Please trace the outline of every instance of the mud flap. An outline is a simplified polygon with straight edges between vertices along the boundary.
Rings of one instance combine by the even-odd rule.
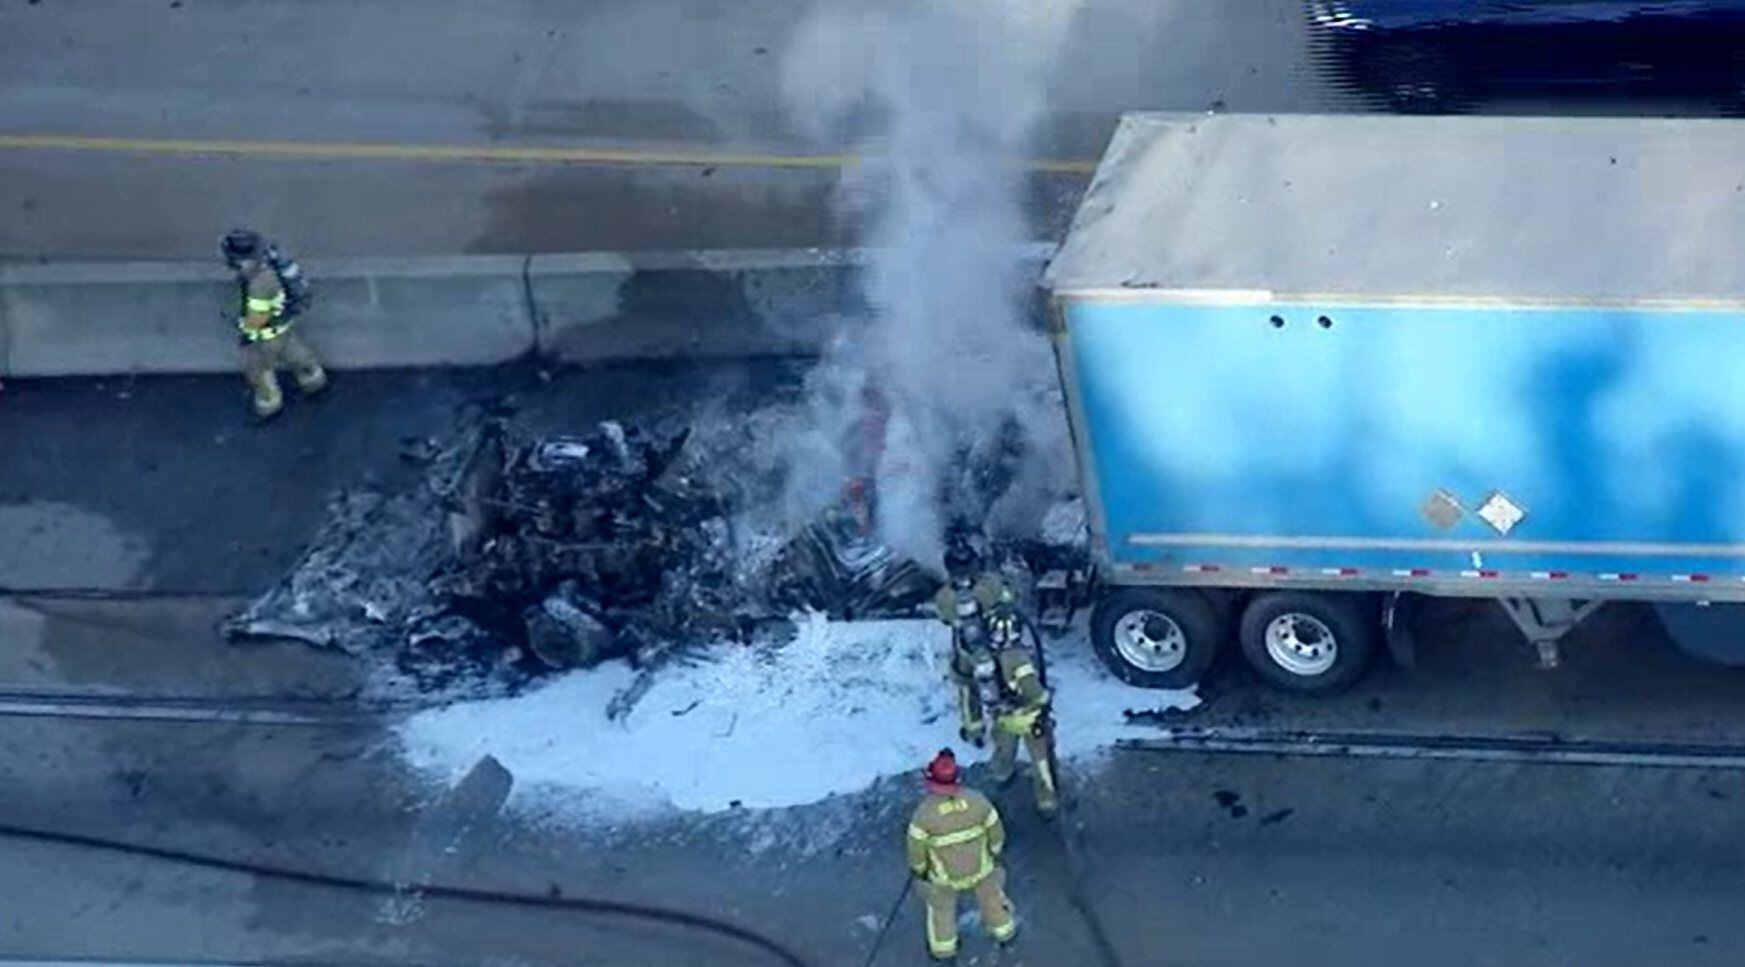
[[[1416,651],[1417,643],[1411,628],[1416,597],[1402,592],[1393,592],[1384,599],[1382,619],[1385,641],[1389,652],[1398,667],[1409,669],[1415,668],[1417,663]]]
[[[1683,653],[1699,660],[1734,667],[1745,667],[1745,606],[1732,604],[1705,605],[1681,602],[1662,602],[1653,606],[1660,623],[1675,647]]]

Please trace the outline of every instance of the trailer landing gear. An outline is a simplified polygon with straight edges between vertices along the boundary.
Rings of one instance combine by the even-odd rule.
[[[1535,647],[1540,667],[1547,669],[1555,668],[1560,664],[1559,641],[1574,627],[1605,604],[1603,600],[1578,601],[1555,598],[1501,598],[1497,600],[1529,643]]]

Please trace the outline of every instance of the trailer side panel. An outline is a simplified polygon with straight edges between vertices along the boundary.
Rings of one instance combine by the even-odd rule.
[[[1468,580],[1476,596],[1497,593],[1479,582],[1566,582],[1586,587],[1618,585],[1620,595],[1734,600],[1745,594],[1745,397],[1745,306],[1446,303],[1429,300],[1341,301],[1136,291],[1061,296],[1062,356],[1101,552],[1115,577],[1145,573],[1220,575],[1209,583],[1273,583],[1282,576],[1411,588],[1433,580],[1442,594]]]

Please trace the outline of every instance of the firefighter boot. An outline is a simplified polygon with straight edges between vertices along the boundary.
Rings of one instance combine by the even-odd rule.
[[[324,390],[328,384],[328,377],[326,372],[321,366],[317,365],[310,369],[295,371],[294,376],[301,391],[306,395],[315,395]]]
[[[328,376],[314,352],[293,333],[288,333],[281,337],[282,342],[281,355],[291,369],[299,389],[306,395],[314,395],[325,389],[328,383]]]
[[[1037,810],[1045,818],[1052,817],[1058,810],[1058,799],[1057,780],[1053,770],[1055,762],[1051,733],[1038,729],[1025,736],[1023,741],[1032,763],[1035,798]]]
[[[283,396],[276,373],[271,368],[257,373],[249,373],[249,379],[252,389],[252,408],[255,419],[260,422],[266,422],[277,416],[283,407]]]
[[[1052,818],[1059,810],[1056,782],[1053,773],[1053,761],[1045,742],[1038,742],[1032,746],[1035,796],[1037,811],[1045,818]]]
[[[1005,878],[1005,868],[998,868],[978,884],[973,891],[981,914],[983,926],[994,941],[1002,948],[1012,943],[1016,936],[1018,928],[1013,905],[1004,892]]]

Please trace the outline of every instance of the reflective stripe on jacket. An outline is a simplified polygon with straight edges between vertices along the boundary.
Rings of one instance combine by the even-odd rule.
[[[1023,648],[1006,648],[996,655],[1001,684],[1001,707],[996,716],[996,723],[1002,730],[1019,735],[1031,733],[1038,719],[1046,712],[1051,696],[1047,689],[1042,686],[1037,669],[1029,654]]]
[[[992,573],[984,573],[977,578],[973,585],[972,598],[978,615],[986,615],[999,603],[1016,599],[1014,593],[1002,578]],[[942,622],[955,628],[960,620],[959,610],[955,589],[948,582],[935,593],[934,606],[936,614]]]
[[[956,890],[971,890],[993,871],[996,858],[1004,847],[1004,829],[997,811],[985,795],[966,789],[950,796],[929,793],[917,808],[908,828],[906,853],[911,871],[937,885]]]
[[[243,283],[241,311],[238,318],[238,328],[245,342],[260,342],[277,338],[291,327],[291,319],[286,314],[287,294],[271,270],[263,270]]]

